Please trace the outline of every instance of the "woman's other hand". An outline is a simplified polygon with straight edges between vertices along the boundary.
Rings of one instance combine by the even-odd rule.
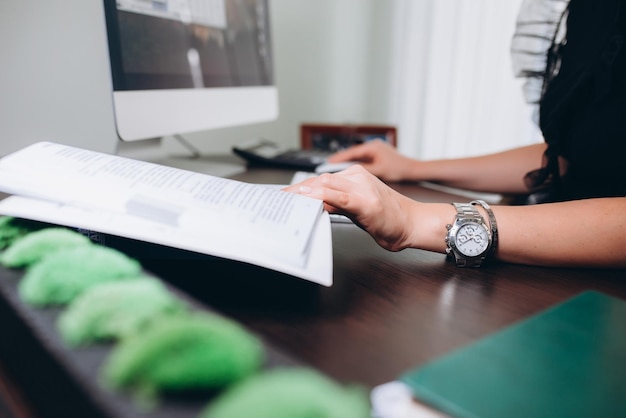
[[[386,181],[395,182],[410,179],[410,171],[412,166],[415,165],[415,160],[402,155],[392,146],[388,143],[382,140],[374,140],[361,144],[352,146],[329,157],[328,162],[333,163],[337,163],[351,161],[357,162],[361,165],[368,171],[378,177]]]

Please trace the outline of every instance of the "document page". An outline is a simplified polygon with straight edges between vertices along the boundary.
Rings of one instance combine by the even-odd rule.
[[[255,251],[273,259],[300,267],[306,266],[312,237],[323,212],[322,201],[282,191],[272,186],[251,184],[53,143],[41,142],[0,159],[0,187],[4,192],[42,201],[98,213],[106,212],[109,217],[115,217],[120,223],[122,219],[140,219],[156,227],[185,236],[188,242],[198,241],[193,246],[200,246],[202,242],[216,248],[222,248],[221,252],[235,251],[242,253]]]

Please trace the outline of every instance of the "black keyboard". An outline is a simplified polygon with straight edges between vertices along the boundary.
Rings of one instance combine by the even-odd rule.
[[[326,159],[331,153],[327,151],[308,149],[286,149],[270,141],[261,140],[250,145],[238,146],[233,147],[233,152],[251,163],[279,167],[308,171],[314,171],[316,167],[324,163]]]

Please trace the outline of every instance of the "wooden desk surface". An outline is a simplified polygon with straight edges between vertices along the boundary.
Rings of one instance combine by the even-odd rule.
[[[618,270],[541,268],[517,265],[495,264],[479,269],[459,269],[443,255],[419,250],[409,250],[393,253],[380,248],[368,234],[351,224],[333,224],[334,286],[327,288],[277,273],[238,264],[208,262],[201,260],[154,258],[145,261],[148,269],[217,310],[236,319],[290,355],[341,381],[358,383],[371,387],[394,379],[404,371],[478,339],[587,289],[593,289],[626,299],[626,271]],[[393,186],[403,193],[423,201],[439,201],[468,200],[414,185],[401,184]],[[234,178],[251,182],[287,184],[291,176],[291,172],[256,169]]]
[[[409,249],[394,254],[379,247],[368,234],[353,225],[333,224],[334,284],[331,288],[318,288],[311,303],[293,303],[293,309],[284,309],[269,302],[260,309],[249,309],[247,305],[228,304],[223,310],[273,340],[290,352],[338,379],[358,382],[372,386],[392,380],[408,368],[416,366],[522,319],[587,289],[594,289],[626,299],[626,270],[616,270],[546,268],[506,264],[492,264],[480,269],[459,269],[442,254]],[[409,184],[395,184],[395,189],[418,200],[437,202],[464,201],[468,199]],[[239,180],[287,183],[289,179],[268,169],[239,175]],[[283,298],[294,298],[288,294],[284,294]]]

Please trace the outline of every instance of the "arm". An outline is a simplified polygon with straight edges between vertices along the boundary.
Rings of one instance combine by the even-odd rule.
[[[390,145],[382,141],[374,141],[349,148],[332,156],[329,162],[358,161],[368,171],[386,181],[400,181],[404,180],[419,181],[431,181],[454,187],[485,192],[504,193],[524,193],[528,191],[523,181],[524,176],[529,172],[540,167],[542,162],[542,157],[546,147],[544,143],[522,147],[507,151],[475,157],[426,161],[420,161],[401,155]]]
[[[499,230],[499,243],[496,258],[506,262],[549,266],[626,267],[626,197],[592,199],[530,206],[492,206],[497,219]],[[407,248],[416,248],[445,253],[446,224],[453,220],[455,211],[451,204],[443,203],[423,203],[415,201],[394,191],[358,165],[336,174],[326,174],[289,187],[286,190],[324,200],[327,211],[345,213],[354,220],[356,224],[371,234],[378,244],[391,251],[397,251]]]

